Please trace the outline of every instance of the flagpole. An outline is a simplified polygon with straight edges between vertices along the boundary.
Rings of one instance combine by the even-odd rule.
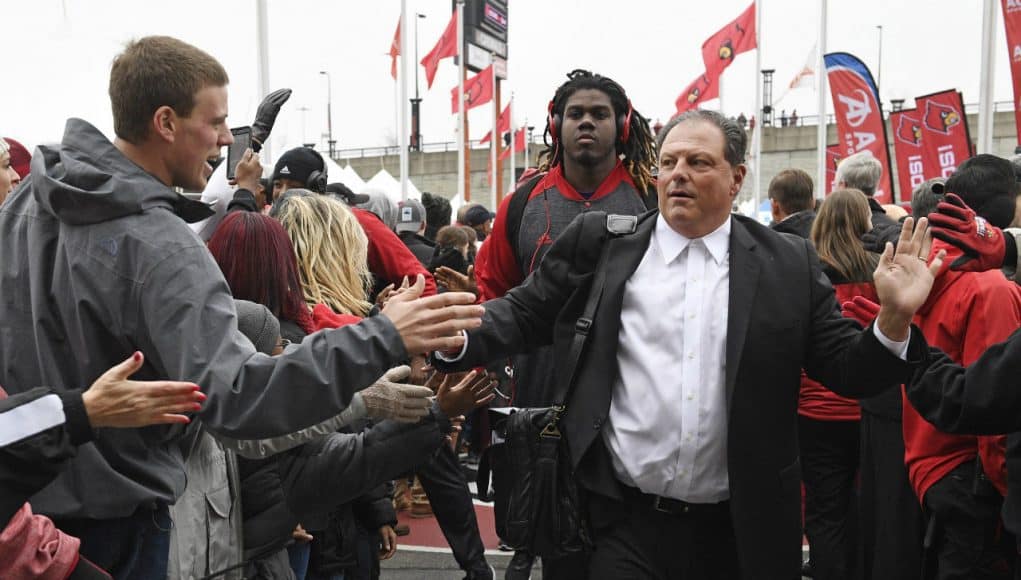
[[[467,144],[467,140],[464,134],[465,117],[464,96],[464,85],[465,65],[463,52],[464,42],[464,18],[463,14],[464,0],[457,0],[457,45],[458,67],[458,92],[459,98],[457,135],[458,157],[458,167],[457,192],[460,202],[464,203],[466,194],[465,187],[465,164],[466,158],[465,151]]]
[[[755,71],[756,79],[756,113],[759,117],[753,130],[754,160],[754,216],[757,221],[761,196],[761,146],[763,126],[762,109],[763,110],[761,77],[762,61],[761,6],[761,0],[755,0],[756,40],[756,67]]]
[[[399,68],[398,72],[400,87],[400,92],[398,101],[399,111],[399,136],[401,200],[406,202],[408,190],[408,110],[407,106],[408,96],[407,69],[405,59],[408,52],[408,44],[406,20],[406,6],[407,0],[401,0],[400,33],[400,43]]]
[[[996,21],[996,8],[994,0],[983,0],[982,43],[980,78],[980,94],[979,99],[977,153],[993,153],[993,96],[994,81],[993,70],[995,59],[994,32]]]
[[[497,127],[499,114],[499,102],[497,98],[496,85],[496,74],[495,61],[496,55],[491,52],[491,80],[494,91],[493,100],[492,129],[490,143],[490,161],[492,176],[490,181],[491,189],[491,209],[496,210],[498,177],[499,173],[497,165],[498,161],[497,157],[498,141],[503,136],[498,133]]]
[[[258,83],[259,99],[263,98],[269,94],[268,32],[266,0],[257,0],[256,5],[257,27]],[[263,160],[268,162],[273,160],[271,148],[268,139],[266,143],[262,143]]]
[[[826,155],[827,141],[826,102],[827,78],[824,60],[826,49],[827,27],[827,14],[828,0],[820,0],[819,31],[815,69],[816,69],[816,83],[818,110],[817,143],[817,185],[816,198],[825,198],[826,187],[827,161]]]
[[[507,190],[509,196],[511,194],[515,191],[516,159],[515,142],[516,132],[515,125],[513,121],[513,113],[514,93],[512,90],[509,102],[509,124],[511,139],[510,150],[510,173],[509,186]]]

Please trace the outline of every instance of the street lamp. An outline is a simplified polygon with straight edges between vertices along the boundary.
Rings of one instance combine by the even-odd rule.
[[[330,75],[327,71],[320,71],[319,75],[325,75],[327,79],[327,85],[328,93],[326,106],[327,110],[328,139],[329,155],[331,159],[335,156],[335,141],[332,136],[332,113],[331,109],[332,97],[332,83]]]
[[[427,16],[420,13],[416,13],[415,26],[415,60],[413,64],[415,72],[415,96],[411,101],[411,120],[412,124],[410,149],[414,151],[421,151],[420,114],[420,104],[421,100],[419,92],[418,47],[418,23],[419,19],[423,19]]]

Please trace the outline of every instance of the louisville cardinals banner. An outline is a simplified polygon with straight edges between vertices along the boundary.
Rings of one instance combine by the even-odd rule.
[[[714,85],[720,75],[732,62],[737,55],[756,48],[755,9],[754,1],[742,14],[722,28],[703,43],[702,52],[705,65],[705,74]]]
[[[508,158],[512,150],[515,152],[523,152],[525,148],[525,135],[526,127],[522,127],[515,131],[512,146],[505,149],[501,152],[500,159]]]
[[[397,64],[400,53],[401,36],[400,27],[400,19],[399,21],[394,36],[392,40],[389,52],[391,59],[391,75],[395,81],[397,78]]]
[[[828,145],[826,151],[826,177],[825,192],[827,195],[833,192],[836,173],[836,168],[839,163],[844,157],[841,152],[841,147],[838,143],[837,145]]]
[[[1021,0],[1001,0],[1008,52],[1008,56],[1013,84],[1014,110],[1017,138],[1021,145]]]
[[[497,133],[500,135],[510,130],[511,116],[511,106],[509,102],[497,119]],[[492,131],[489,131],[480,141],[480,143],[488,143],[492,137]]]
[[[927,179],[922,149],[923,133],[919,112],[914,109],[890,113],[890,125],[894,134],[893,140],[898,177],[898,185],[901,203],[910,201],[913,190]]]
[[[893,203],[893,194],[890,158],[888,152],[886,129],[876,87],[869,69],[856,57],[847,53],[831,53],[825,55],[824,59],[834,107],[841,156],[845,157],[861,151],[868,151],[882,163],[884,170],[874,196],[879,203]]]
[[[446,58],[455,57],[457,54],[457,17],[455,12],[437,43],[429,53],[420,61],[426,72],[427,87],[431,88],[440,60]]]
[[[486,103],[492,100],[494,91],[493,65],[491,64],[476,75],[466,80],[464,84],[464,97],[466,104],[466,111]],[[458,88],[456,85],[451,91],[452,99],[452,113],[457,113],[459,109]]]
[[[719,97],[719,93],[718,84],[710,80],[705,74],[701,74],[691,83],[684,89],[675,101],[676,113],[679,114],[688,110],[697,108],[699,104]]]
[[[916,98],[916,109],[920,117],[922,133],[922,153],[926,179],[936,177],[949,177],[963,161],[972,156],[971,143],[961,94],[955,90],[948,90]]]

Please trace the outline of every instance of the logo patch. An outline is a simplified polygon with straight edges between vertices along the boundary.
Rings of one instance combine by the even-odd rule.
[[[926,101],[926,108],[923,121],[926,127],[932,130],[945,134],[949,134],[951,128],[957,125],[961,122],[961,117],[959,112],[952,107],[931,101]]]

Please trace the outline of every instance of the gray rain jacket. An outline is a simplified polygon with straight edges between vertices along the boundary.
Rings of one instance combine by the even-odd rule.
[[[142,380],[169,379],[196,382],[209,397],[199,415],[208,431],[236,439],[277,437],[323,421],[342,411],[356,392],[408,357],[395,327],[382,315],[339,329],[315,333],[277,358],[260,354],[237,329],[235,307],[228,286],[202,241],[184,222],[209,217],[207,208],[178,194],[129,160],[93,126],[79,119],[69,119],[61,145],[39,146],[32,159],[31,175],[0,208],[0,249],[0,382],[13,393],[30,385],[48,385],[58,390],[82,388],[137,349],[146,354],[145,366],[133,377]],[[184,431],[179,427],[161,426],[138,429],[101,429],[54,482],[31,500],[37,511],[56,517],[116,518],[158,501],[172,504],[185,488],[185,470],[177,440]]]

